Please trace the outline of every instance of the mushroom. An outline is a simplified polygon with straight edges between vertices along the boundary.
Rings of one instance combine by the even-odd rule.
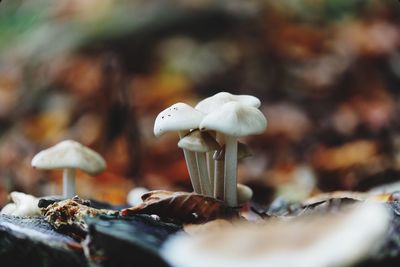
[[[237,200],[239,205],[243,204],[251,200],[253,196],[253,190],[249,187],[243,184],[237,184],[237,196],[238,200]]]
[[[75,173],[77,168],[91,175],[95,175],[101,172],[106,168],[106,164],[103,158],[98,153],[87,147],[73,140],[66,140],[59,143],[54,146],[44,150],[35,155],[31,163],[32,167],[40,169],[50,170],[53,169],[63,169],[63,196],[66,198],[70,198],[76,195],[75,186]]]
[[[165,242],[161,249],[161,255],[171,266],[182,267],[217,267],[221,266],[240,267],[250,266],[255,267],[273,266],[278,267],[296,266],[319,267],[359,266],[358,262],[363,261],[381,249],[384,242],[387,238],[388,232],[391,222],[391,214],[384,205],[370,202],[365,202],[364,204],[352,206],[342,212],[337,210],[329,214],[321,214],[315,213],[311,216],[302,216],[288,220],[269,220],[259,223],[253,223],[243,222],[230,225],[225,224],[217,230],[203,231],[189,235],[183,233],[175,235]]]
[[[209,133],[205,132],[201,132],[198,130],[193,130],[184,137],[178,142],[178,146],[181,148],[196,152],[196,158],[200,179],[200,183],[201,189],[203,194],[207,195],[212,196],[213,190],[211,182],[207,169],[207,164],[206,153],[210,151],[214,151],[219,149],[219,144]]]
[[[221,108],[225,104],[233,101],[238,102],[244,105],[259,108],[261,103],[258,98],[250,95],[234,95],[227,92],[220,92],[199,102],[195,107],[198,110],[205,114],[208,114],[217,110]],[[222,199],[224,198],[224,183],[223,179],[224,173],[224,161],[213,161],[212,156],[208,154],[208,163],[210,175],[214,181],[214,197]],[[216,140],[222,145],[224,141],[223,135],[222,135],[217,132],[216,135]]]
[[[236,186],[237,182],[237,140],[239,137],[253,134],[260,134],[265,130],[267,123],[265,116],[257,108],[244,105],[237,102],[229,102],[224,105],[220,109],[206,115],[200,124],[200,130],[214,130],[224,135],[226,149],[225,158],[224,178],[225,190],[225,200],[229,206],[237,206],[237,190]]]
[[[15,191],[10,193],[10,197],[13,202],[8,204],[4,206],[0,213],[1,214],[17,216],[39,216],[40,214],[40,210],[38,206],[39,199],[31,195],[20,192]]]
[[[180,139],[188,133],[190,129],[197,129],[200,123],[204,116],[204,114],[188,105],[184,103],[177,103],[160,112],[156,118],[154,126],[154,133],[157,137],[167,132],[174,131],[178,131]],[[201,193],[201,189],[197,167],[195,153],[187,149],[183,149],[185,159],[188,169],[189,174],[193,188],[195,193]]]

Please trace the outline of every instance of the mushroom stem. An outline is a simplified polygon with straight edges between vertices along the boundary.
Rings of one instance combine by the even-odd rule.
[[[188,170],[190,179],[193,187],[194,192],[197,193],[201,194],[202,193],[200,183],[200,178],[199,176],[197,164],[195,152],[185,149],[183,149],[184,155],[184,156]],[[179,136],[180,138],[184,137],[186,133],[183,131],[179,131]]]
[[[224,171],[225,183],[225,200],[230,207],[237,207],[237,138],[234,136],[225,135],[225,144],[226,148],[225,155],[225,167]]]
[[[219,161],[215,160],[214,183],[214,198],[220,199],[223,200],[224,198],[224,161]],[[219,144],[223,146],[224,140],[224,135],[221,133],[216,133],[216,138]]]
[[[66,198],[71,198],[75,196],[76,195],[75,186],[75,169],[69,168],[65,168],[63,172],[63,196]]]
[[[211,185],[211,192],[214,192],[214,181],[215,163],[213,157],[214,151],[210,151],[212,152],[207,152],[206,156],[207,158],[207,166],[209,178],[209,181]]]
[[[223,200],[224,198],[224,161],[215,161],[215,170],[214,189],[214,196],[215,198]]]
[[[208,176],[207,166],[206,153],[198,152],[196,152],[196,157],[199,175],[200,177],[200,182],[202,190],[202,194],[206,195],[211,196],[212,194],[211,184],[209,180],[209,174]]]

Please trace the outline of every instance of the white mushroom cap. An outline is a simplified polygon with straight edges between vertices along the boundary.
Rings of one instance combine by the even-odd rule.
[[[258,108],[261,104],[260,100],[256,97],[249,95],[234,95],[227,92],[220,92],[212,96],[207,98],[201,101],[197,104],[195,108],[200,111],[206,114],[210,113],[218,109],[224,105],[225,104],[233,101],[238,102],[244,105],[253,107]]]
[[[170,131],[181,131],[193,129],[198,128],[199,125],[204,116],[204,114],[190,106],[184,103],[177,103],[160,112],[157,117],[155,121],[154,128],[154,135],[159,136]]]
[[[220,146],[216,140],[208,133],[206,132],[202,132],[198,130],[194,130],[186,135],[185,137],[181,138],[179,142],[178,143],[178,147],[192,151],[206,153],[204,152],[212,151],[216,150],[220,148]]]
[[[76,141],[70,140],[66,140],[59,143],[54,146],[44,150],[38,153],[32,160],[31,165],[36,168],[41,169],[63,169],[68,168],[75,169],[79,169],[86,172],[91,175],[94,175],[101,172],[106,168],[106,164],[103,158],[96,152],[89,148],[84,146]]]
[[[239,137],[254,134],[260,134],[265,130],[267,125],[267,121],[265,117],[261,111],[254,107],[247,106],[239,103],[240,102],[228,102],[219,109],[205,116],[201,123],[199,127],[201,131],[208,130],[214,130],[222,133],[227,135]]]

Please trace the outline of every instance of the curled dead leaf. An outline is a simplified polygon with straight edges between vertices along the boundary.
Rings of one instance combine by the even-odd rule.
[[[143,202],[137,206],[125,209],[121,211],[121,216],[128,216],[134,214],[155,214],[165,219],[169,219],[174,221],[178,221],[182,223],[201,223],[219,218],[229,219],[234,218],[239,216],[238,210],[227,206],[224,202],[214,198],[194,193],[182,192],[172,192],[161,190],[157,190],[146,193],[142,196]]]

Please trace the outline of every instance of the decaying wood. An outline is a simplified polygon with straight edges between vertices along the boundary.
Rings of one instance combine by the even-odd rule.
[[[41,217],[21,217],[4,215],[0,215],[0,265],[12,267],[19,266],[28,266],[32,267],[39,266],[48,266],[67,267],[71,266],[82,267],[87,267],[87,265],[81,244],[72,238],[66,235],[57,232]]]

